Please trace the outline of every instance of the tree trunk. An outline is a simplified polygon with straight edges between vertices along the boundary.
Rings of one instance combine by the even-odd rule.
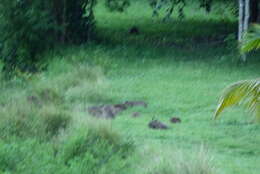
[[[62,29],[61,42],[64,44],[66,42],[66,38],[67,30],[66,32],[67,26],[67,19],[66,15],[67,11],[67,0],[63,0],[63,4],[62,15]]]
[[[238,38],[239,44],[241,44],[243,40],[244,35],[247,31],[249,26],[250,12],[250,0],[239,0],[239,27]],[[246,62],[246,54],[242,54],[241,57],[242,61]]]
[[[250,0],[245,0],[245,12],[244,16],[245,14],[244,21],[244,31],[243,31],[245,35],[245,32],[247,32],[249,26],[250,12]]]
[[[238,38],[239,44],[242,40],[244,27],[244,0],[239,0],[239,23],[238,34]]]
[[[243,21],[244,23],[243,28],[244,26],[243,30],[242,35],[242,41],[243,39],[245,34],[248,30],[250,17],[250,0],[245,0],[244,11],[244,21]],[[242,58],[242,61],[245,62],[247,58],[247,55],[244,53],[241,58]]]

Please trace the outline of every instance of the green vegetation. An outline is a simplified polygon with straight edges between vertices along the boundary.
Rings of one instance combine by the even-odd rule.
[[[249,110],[255,115],[255,120],[256,122],[260,122],[260,104],[259,100],[260,96],[260,79],[257,79],[253,80],[247,80],[235,83],[235,84],[229,86],[223,93],[220,100],[219,106],[218,106],[215,114],[215,118],[217,118],[220,113],[226,108],[244,102]],[[243,44],[241,48],[242,52],[249,52],[253,50],[256,50],[260,48],[260,26],[258,25],[254,25],[251,31],[247,33]]]
[[[234,6],[225,4],[212,7],[212,13],[208,14],[205,10],[198,8],[196,3],[190,3],[184,11],[186,17],[181,20],[177,18],[178,13],[173,13],[173,19],[162,23],[163,16],[151,18],[152,10],[148,4],[134,0],[126,13],[117,13],[108,11],[102,3],[98,4],[94,10],[96,21],[96,31],[95,40],[86,44],[78,46],[63,46],[46,52],[41,56],[43,67],[47,63],[46,70],[32,75],[25,73],[18,74],[8,81],[2,79],[0,85],[0,173],[7,174],[53,173],[70,174],[92,173],[99,174],[214,174],[258,174],[260,170],[259,159],[260,126],[256,124],[251,124],[244,116],[249,114],[237,108],[230,109],[221,120],[214,121],[210,118],[214,113],[219,94],[224,87],[233,82],[245,79],[255,79],[259,77],[260,71],[259,52],[249,53],[247,64],[241,64],[236,47],[235,34],[237,27],[236,20],[231,12]],[[103,104],[112,104],[121,103],[128,100],[140,100],[149,103],[147,108],[137,107],[125,111],[113,120],[102,120],[91,117],[87,111],[87,107]],[[169,130],[153,130],[148,128],[148,124],[153,118],[158,119],[169,126]],[[181,118],[181,123],[173,124],[169,121],[172,116]],[[140,34],[130,34],[129,30],[135,25],[138,29]],[[140,112],[140,117],[134,118],[130,116],[134,112]]]
[[[251,30],[247,33],[246,33],[244,42],[242,46],[242,52],[251,52],[249,51],[260,49],[260,25],[258,24],[256,24],[252,26]]]
[[[14,75],[25,72],[34,73],[43,69],[40,63],[43,53],[59,45],[80,44],[85,43],[94,38],[95,16],[93,10],[97,3],[101,4],[102,1],[109,10],[119,12],[124,12],[130,4],[131,0],[107,0],[103,1],[99,0],[77,0],[76,2],[72,0],[64,0],[60,1],[56,0],[35,0],[35,1],[19,0],[15,1],[3,0],[0,3],[0,32],[1,36],[0,43],[0,59],[3,64],[2,70],[5,72],[8,78],[12,77]],[[148,0],[146,1],[142,1],[150,4],[150,6],[153,10],[153,15],[158,17],[160,11],[166,10],[164,20],[169,19],[176,10],[180,18],[184,18],[184,9],[187,5],[185,0]],[[212,6],[212,0],[199,0],[195,2],[200,8],[204,8],[209,12]],[[218,3],[218,0],[213,1]]]
[[[215,118],[217,118],[220,113],[226,108],[240,103],[244,101],[244,102],[249,110],[255,115],[255,119],[258,123],[260,120],[260,105],[259,101],[260,93],[260,83],[259,79],[255,79],[257,80],[247,80],[239,82],[236,83],[228,87],[223,94],[223,96],[221,97],[219,105],[215,114]]]
[[[41,0],[30,1],[22,0],[13,1],[5,0],[0,1],[0,32],[1,36],[0,43],[0,58],[4,65],[3,70],[7,73],[14,73],[18,70],[24,72],[34,72],[39,71],[40,67],[37,67],[42,53],[58,44],[71,43],[82,43],[87,41],[91,32],[94,23],[93,8],[95,4],[95,0],[77,0],[76,2],[71,0],[64,0],[60,1],[54,0],[49,0],[45,1]]]

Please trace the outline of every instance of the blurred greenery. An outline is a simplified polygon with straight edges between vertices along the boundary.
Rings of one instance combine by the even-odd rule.
[[[259,144],[260,140],[259,131],[259,125],[251,124],[246,117],[251,115],[239,108],[233,108],[223,114],[223,119],[214,122],[211,120],[221,90],[230,83],[244,79],[256,79],[260,73],[259,51],[250,53],[246,65],[240,62],[235,36],[237,28],[237,21],[234,6],[230,3],[213,6],[209,14],[195,2],[187,4],[184,10],[185,18],[179,20],[177,11],[173,12],[171,19],[163,22],[164,14],[157,17],[151,17],[153,11],[146,1],[131,1],[131,6],[125,9],[125,13],[118,13],[109,11],[103,2],[97,4],[94,9],[96,24],[94,41],[79,45],[60,45],[41,54],[39,65],[43,70],[33,74],[29,73],[19,72],[9,80],[0,79],[0,173],[8,174],[13,173],[62,173],[79,174],[83,173],[114,174],[148,174],[167,173],[185,174],[189,173],[222,174],[246,174],[259,174]],[[140,100],[149,103],[147,108],[132,108],[123,112],[113,120],[102,120],[91,117],[87,111],[87,107],[105,104],[115,104],[133,100]],[[148,123],[153,119],[158,119],[169,126],[169,130],[152,130],[148,128]],[[182,120],[180,124],[172,124],[169,120],[173,117],[178,117]],[[137,27],[139,33],[130,35],[130,28]],[[134,118],[130,116],[135,112],[140,112],[140,117]]]

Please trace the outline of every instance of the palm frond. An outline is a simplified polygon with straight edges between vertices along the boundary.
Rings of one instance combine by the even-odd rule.
[[[244,52],[249,52],[255,50],[260,49],[260,25],[258,24],[254,24],[249,31],[245,35],[244,40],[242,44],[241,51]]]
[[[260,107],[260,78],[257,78],[259,79],[241,81],[233,84],[225,89],[222,96],[221,95],[220,101],[216,110],[214,117],[216,119],[223,110],[228,107],[239,104],[245,104],[246,107],[252,112],[256,114],[256,117],[260,117],[259,113]]]

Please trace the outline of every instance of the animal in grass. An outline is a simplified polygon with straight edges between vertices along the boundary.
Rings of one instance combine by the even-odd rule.
[[[127,109],[127,107],[123,104],[117,104],[115,105],[105,105],[89,107],[88,110],[89,114],[93,115],[94,116],[101,118],[113,118],[120,112]]]
[[[142,101],[127,101],[121,104],[107,105],[93,106],[88,108],[88,111],[90,115],[101,118],[113,118],[119,114],[121,112],[127,109],[132,107],[139,106],[147,107],[147,103],[146,103]]]
[[[168,126],[167,125],[163,123],[158,120],[154,120],[154,117],[153,120],[149,122],[148,127],[152,129],[168,129]]]
[[[127,101],[123,104],[126,105],[128,107],[130,107],[141,106],[146,108],[148,105],[146,102],[140,101]]]
[[[129,34],[133,35],[137,35],[141,33],[140,32],[138,28],[139,27],[134,26],[130,28],[129,33]]]
[[[181,123],[181,119],[177,117],[172,117],[170,120],[171,123]]]

